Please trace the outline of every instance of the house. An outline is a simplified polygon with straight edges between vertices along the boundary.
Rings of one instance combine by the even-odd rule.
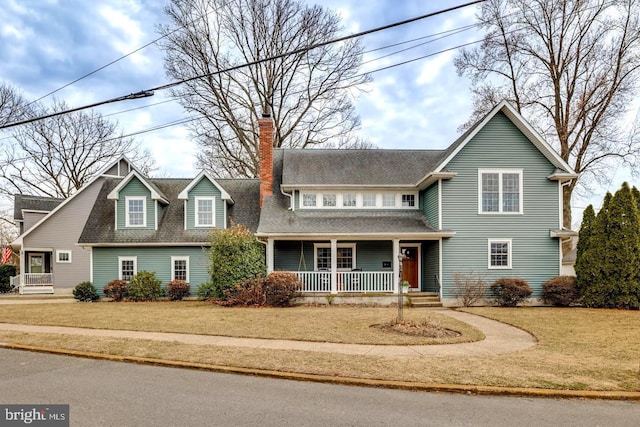
[[[89,217],[78,239],[78,245],[91,253],[91,282],[100,290],[113,279],[128,280],[140,270],[152,271],[164,285],[175,278],[189,283],[193,291],[201,284],[209,280],[208,268],[209,262],[205,249],[209,244],[211,229],[226,228],[233,223],[240,223],[255,231],[257,227],[259,211],[259,181],[252,179],[215,179],[203,171],[193,179],[150,179],[134,170],[125,177],[105,179],[99,192]]]
[[[100,290],[112,279],[128,280],[139,270],[153,271],[164,284],[174,279],[187,280],[194,288],[208,280],[206,248],[211,229],[228,227],[232,222],[247,225],[265,245],[267,271],[285,270],[295,272],[302,282],[305,295],[392,295],[401,293],[403,281],[408,283],[410,292],[435,292],[446,305],[455,299],[457,274],[477,274],[489,282],[501,277],[521,277],[534,288],[534,297],[540,296],[541,284],[562,272],[562,242],[578,234],[563,228],[562,188],[578,176],[508,102],[502,102],[445,150],[301,150],[273,148],[273,125],[270,117],[260,119],[260,179],[217,179],[204,172],[191,179],[150,179],[123,160],[56,207],[25,231],[13,245],[21,249],[21,265],[28,274],[51,274],[51,286],[68,288],[88,279]],[[35,273],[32,257],[42,255],[43,273]]]
[[[14,251],[19,254],[19,275],[12,279],[12,283],[18,288],[20,293],[54,293],[54,289],[70,290],[80,282],[90,280],[90,253],[77,245],[78,239],[82,230],[82,226],[87,220],[103,180],[109,177],[122,176],[134,168],[126,158],[122,157],[104,169],[72,196],[65,200],[60,199],[21,195],[15,195],[14,217],[19,227],[20,236],[10,244]]]
[[[291,270],[300,277],[306,294],[346,294],[399,293],[402,280],[410,283],[410,291],[435,292],[446,305],[455,299],[455,274],[477,274],[489,282],[501,277],[521,277],[534,288],[534,297],[540,296],[541,283],[561,273],[562,241],[577,234],[563,228],[562,205],[562,187],[578,176],[508,102],[502,102],[445,150],[272,150],[270,140],[261,141],[262,170],[272,172],[261,175],[262,210],[256,235],[267,243],[267,270]]]

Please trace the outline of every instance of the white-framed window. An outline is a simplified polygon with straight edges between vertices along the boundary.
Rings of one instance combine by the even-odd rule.
[[[402,203],[402,207],[415,207],[415,201],[416,197],[415,194],[402,194],[401,199]]]
[[[72,251],[70,250],[56,250],[56,262],[59,263],[71,263],[72,261]]]
[[[147,222],[146,213],[146,197],[130,197],[125,197],[126,211],[126,227],[146,227]]]
[[[512,239],[488,239],[488,269],[512,269]]]
[[[376,193],[363,193],[362,197],[362,201],[363,207],[376,207],[376,201],[377,197]]]
[[[131,279],[137,272],[137,257],[118,257],[119,271],[119,279],[127,282],[131,280]]]
[[[337,243],[337,271],[350,271],[356,267],[356,243]],[[331,270],[331,245],[328,243],[316,243],[314,246],[314,255],[315,260],[314,264],[316,272],[317,271]]]
[[[195,203],[195,227],[215,227],[215,198],[211,197],[196,197],[194,201]]]
[[[356,193],[344,193],[342,197],[342,206],[345,207],[356,207],[357,205],[357,197]]]
[[[383,193],[382,196],[382,206],[385,207],[395,207],[396,195],[395,193]]]
[[[335,193],[328,193],[322,195],[322,206],[325,207],[336,207],[337,205],[337,198]]]
[[[493,170],[485,169],[479,169],[478,176],[478,189],[479,213],[495,213],[518,214],[523,213],[523,173],[522,169],[497,169]]]
[[[302,203],[303,207],[316,207],[316,194],[312,193],[303,193],[302,196]]]
[[[171,280],[181,280],[189,283],[189,256],[171,256]]]

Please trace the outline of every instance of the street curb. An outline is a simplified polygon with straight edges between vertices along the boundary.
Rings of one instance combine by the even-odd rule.
[[[476,395],[490,395],[545,398],[563,398],[609,400],[640,401],[640,392],[577,390],[564,390],[529,388],[465,385],[398,381],[321,375],[226,366],[192,362],[187,362],[131,356],[121,356],[96,353],[8,343],[0,343],[0,348],[28,351],[93,359],[120,362],[188,369],[222,373],[245,375],[342,385],[394,389],[415,391],[452,393]]]

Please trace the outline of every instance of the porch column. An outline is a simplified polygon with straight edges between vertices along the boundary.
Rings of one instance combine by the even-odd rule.
[[[392,258],[393,266],[393,279],[394,293],[401,293],[400,286],[399,274],[400,270],[400,262],[398,258],[398,254],[400,253],[400,239],[393,239],[393,254]]]
[[[274,271],[274,239],[270,238],[268,238],[266,246],[266,258],[267,274],[269,274]]]
[[[338,294],[337,287],[337,239],[331,239],[331,294]]]

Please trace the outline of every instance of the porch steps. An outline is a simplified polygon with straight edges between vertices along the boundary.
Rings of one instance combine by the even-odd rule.
[[[408,301],[408,305],[412,307],[443,307],[438,294],[434,292],[420,292],[422,293],[410,294],[412,293],[407,294]]]

